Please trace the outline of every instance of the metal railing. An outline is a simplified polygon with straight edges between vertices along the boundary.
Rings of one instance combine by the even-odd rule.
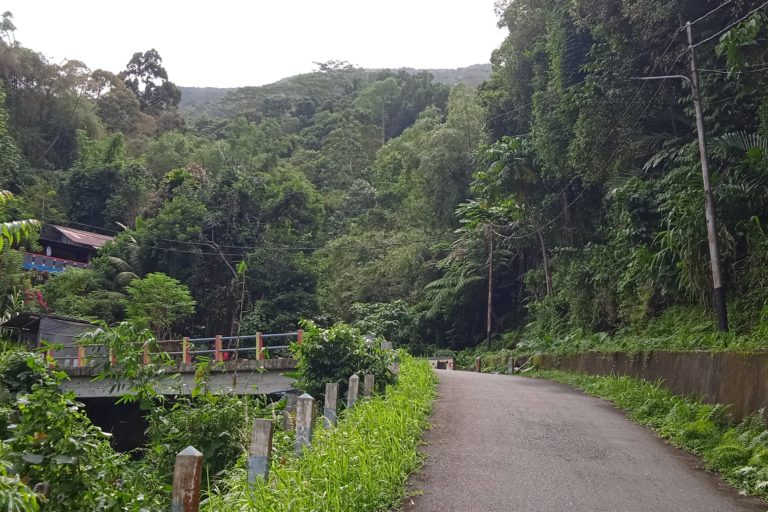
[[[41,272],[48,272],[50,273],[61,272],[68,268],[79,268],[84,269],[89,267],[88,263],[54,257],[41,254],[24,252],[23,267],[26,270],[35,270]]]
[[[239,359],[251,359],[247,357],[240,357],[240,354],[249,355],[255,352],[255,360],[262,361],[268,358],[274,353],[282,353],[289,348],[291,344],[269,345],[267,340],[293,338],[297,344],[302,344],[303,330],[293,332],[268,334],[257,333],[253,335],[237,336],[218,336],[203,338],[186,338],[134,343],[139,349],[136,353],[143,364],[150,364],[153,355],[162,354],[180,364],[191,365],[206,357],[216,363]],[[113,364],[117,363],[115,356],[103,345],[87,345],[77,344],[63,349],[50,349],[47,354],[53,366],[68,368],[80,368],[94,365],[100,362]],[[153,351],[154,346],[164,350]]]

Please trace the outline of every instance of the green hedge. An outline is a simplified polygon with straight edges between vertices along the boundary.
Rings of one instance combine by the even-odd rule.
[[[388,386],[385,395],[376,397],[344,412],[336,429],[324,429],[317,426],[312,447],[300,458],[272,461],[269,482],[248,488],[244,469],[233,469],[221,488],[213,488],[203,507],[205,512],[221,512],[235,510],[368,512],[389,510],[403,499],[408,475],[419,466],[421,459],[418,450],[423,430],[426,426],[436,392],[436,379],[428,363],[403,354],[398,384]]]

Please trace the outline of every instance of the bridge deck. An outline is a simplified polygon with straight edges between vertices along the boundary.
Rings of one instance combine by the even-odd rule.
[[[252,395],[278,393],[291,390],[294,379],[283,374],[295,368],[295,360],[280,358],[281,359],[225,361],[212,366],[208,382],[210,390],[214,393],[232,393],[244,395]],[[61,385],[63,390],[74,392],[78,398],[116,397],[124,395],[129,391],[126,387],[118,387],[113,379],[92,380],[102,369],[97,366],[88,366],[80,368],[61,368],[70,378]],[[196,368],[194,364],[180,364],[175,368],[169,368],[164,373],[166,377],[158,381],[155,388],[158,393],[166,395],[190,395],[195,386],[194,374]]]

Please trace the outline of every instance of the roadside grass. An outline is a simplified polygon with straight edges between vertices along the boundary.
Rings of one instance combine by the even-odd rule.
[[[761,410],[738,424],[732,422],[726,406],[705,404],[699,401],[674,395],[659,384],[627,377],[604,377],[558,371],[535,371],[527,375],[547,379],[570,385],[591,395],[608,400],[625,411],[628,417],[639,424],[652,428],[660,436],[676,446],[701,457],[704,461],[706,469],[717,472],[738,489],[768,499],[768,428]]]
[[[401,373],[397,384],[388,386],[385,394],[363,402],[353,409],[343,412],[337,428],[323,429],[318,423],[311,448],[298,458],[273,457],[268,481],[248,487],[245,470],[241,467],[231,470],[228,477],[211,489],[201,509],[207,512],[262,510],[269,511],[385,511],[397,506],[405,496],[407,478],[422,463],[418,449],[422,433],[427,426],[436,390],[437,380],[428,363],[403,354],[401,362]]]

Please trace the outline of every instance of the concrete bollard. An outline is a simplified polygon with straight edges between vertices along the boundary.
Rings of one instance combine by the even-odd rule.
[[[294,429],[296,408],[298,396],[294,393],[288,393],[286,396],[286,405],[283,411],[283,430],[289,431]]]
[[[258,479],[266,481],[268,478],[270,458],[272,450],[273,432],[273,424],[271,419],[255,419],[254,421],[248,457],[248,480],[249,484],[255,484]]]
[[[203,457],[202,453],[191,446],[189,446],[177,454],[176,458],[173,478],[172,499],[171,512],[199,512],[200,492]]]
[[[480,357],[476,357],[475,360],[475,372],[481,372],[482,370],[482,364],[481,359]]]
[[[356,374],[350,377],[349,382],[347,397],[347,408],[353,408],[358,398],[359,392],[359,378]]]
[[[369,398],[373,396],[375,389],[375,378],[373,374],[366,374],[364,377],[364,397]]]
[[[306,447],[311,446],[312,434],[315,413],[314,404],[314,398],[310,395],[306,393],[298,397],[296,412],[296,430],[295,451],[299,456]]]
[[[336,425],[337,421],[337,409],[339,385],[338,383],[327,383],[325,389],[325,399],[323,420],[326,428],[330,428]]]

